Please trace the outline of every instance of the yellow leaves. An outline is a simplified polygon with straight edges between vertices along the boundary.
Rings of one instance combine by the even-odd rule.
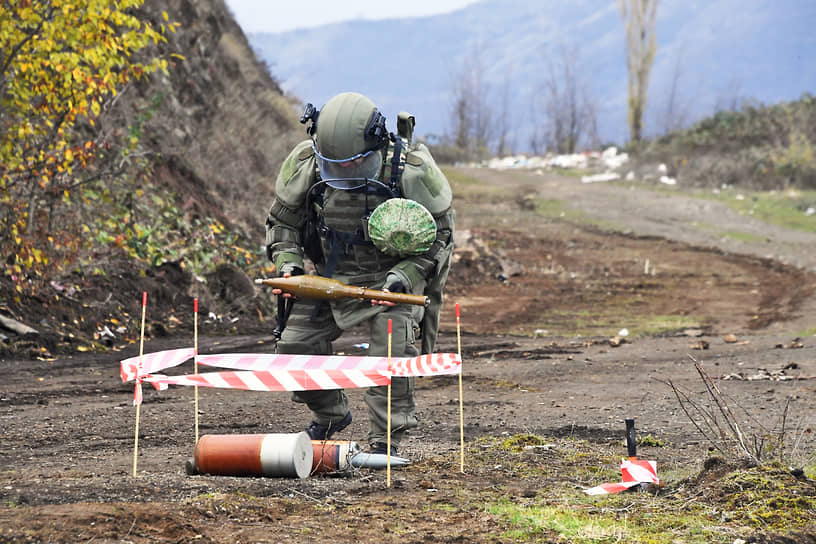
[[[4,221],[0,231],[0,255],[16,255],[25,274],[33,273],[28,267],[42,270],[49,261],[46,251],[55,249],[56,243],[46,243],[42,251],[21,251],[32,247],[31,231],[46,230],[50,213],[60,217],[59,206],[82,205],[83,195],[64,191],[64,184],[72,171],[85,168],[106,150],[138,143],[125,132],[120,139],[99,150],[74,128],[80,120],[96,127],[95,119],[112,104],[117,93],[130,79],[168,68],[166,58],[155,58],[139,63],[135,54],[150,44],[167,41],[157,28],[136,16],[145,0],[54,0],[50,2],[20,0],[2,3],[0,10],[0,79],[0,103],[2,107],[2,127],[0,133],[0,203],[3,207]],[[172,29],[175,25],[166,12],[162,12],[162,26]],[[75,232],[84,228],[74,224]]]

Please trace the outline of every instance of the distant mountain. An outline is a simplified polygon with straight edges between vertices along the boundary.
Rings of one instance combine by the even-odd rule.
[[[392,125],[398,111],[405,109],[417,115],[417,134],[446,134],[454,75],[460,73],[466,57],[481,49],[485,81],[490,85],[496,110],[503,87],[511,89],[511,125],[515,127],[515,148],[524,150],[534,121],[530,111],[534,95],[541,92],[543,76],[552,58],[559,63],[562,49],[578,48],[579,60],[574,66],[598,108],[598,129],[601,141],[626,141],[626,73],[623,27],[616,0],[552,0],[532,3],[525,0],[485,0],[451,13],[428,17],[372,21],[360,20],[276,34],[256,33],[247,37],[258,55],[265,60],[286,93],[319,106],[335,93],[353,89],[369,95],[384,111]],[[804,92],[816,93],[816,31],[816,3],[812,0],[703,0],[662,2],[658,11],[658,52],[651,80],[646,126],[647,134],[661,134],[669,121],[691,121],[747,99],[768,103],[797,98]],[[666,115],[673,81],[677,83],[674,114]]]

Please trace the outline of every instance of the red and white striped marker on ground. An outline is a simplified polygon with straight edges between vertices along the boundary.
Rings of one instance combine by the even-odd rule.
[[[618,483],[606,483],[583,491],[589,495],[601,495],[621,492],[641,484],[660,484],[657,476],[656,465],[654,461],[643,460],[637,459],[635,425],[635,418],[628,418],[625,420],[626,426],[626,441],[629,458],[621,461],[622,482]]]
[[[622,480],[620,483],[607,483],[591,488],[583,490],[587,495],[597,495],[617,493],[628,489],[642,483],[659,484],[659,480],[656,469],[656,464],[654,461],[634,459],[623,459],[621,464]]]

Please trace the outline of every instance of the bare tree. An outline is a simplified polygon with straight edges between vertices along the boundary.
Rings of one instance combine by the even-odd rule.
[[[596,108],[588,92],[586,83],[579,75],[578,71],[581,65],[580,58],[576,47],[567,47],[562,44],[556,59],[550,58],[542,89],[543,109],[547,119],[546,126],[546,141],[548,148],[561,153],[574,153],[583,141],[597,138],[596,121]]]
[[[741,80],[738,76],[732,75],[727,86],[719,92],[715,102],[714,113],[722,111],[736,112],[742,109],[744,98],[742,97]]]
[[[490,87],[485,77],[484,49],[480,45],[476,45],[462,63],[453,78],[451,116],[451,140],[455,146],[472,158],[485,155],[494,130],[494,115],[490,100]]]
[[[533,155],[538,155],[544,148],[544,138],[542,134],[542,129],[539,117],[539,113],[541,108],[540,101],[537,93],[533,93],[530,97],[530,104],[527,116],[531,125],[531,129],[528,142],[530,150]]]
[[[646,108],[649,77],[656,53],[656,19],[658,0],[619,0],[621,15],[625,26],[626,38],[626,53],[628,73],[628,122],[631,140],[636,143],[642,139],[643,119],[643,114]]]
[[[455,146],[461,149],[467,149],[471,132],[469,112],[470,102],[471,98],[464,87],[463,83],[458,79],[455,80],[453,102],[451,112],[452,141]]]
[[[676,58],[668,88],[665,93],[665,105],[660,115],[658,122],[659,126],[658,130],[663,134],[668,134],[674,131],[682,129],[686,124],[688,120],[688,104],[684,101],[680,95],[679,85],[683,75],[682,66],[682,54],[678,53]]]
[[[495,119],[496,145],[496,152],[498,156],[504,156],[513,153],[514,143],[511,131],[512,123],[512,115],[510,91],[510,84],[511,76],[508,75],[505,80],[502,89],[498,114]]]

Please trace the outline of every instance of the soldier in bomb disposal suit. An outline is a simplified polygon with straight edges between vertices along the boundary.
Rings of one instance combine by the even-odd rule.
[[[293,354],[332,354],[332,344],[344,331],[366,321],[370,329],[370,356],[387,355],[387,320],[393,320],[392,357],[412,356],[432,352],[437,334],[443,287],[447,278],[453,249],[454,216],[450,185],[424,144],[412,142],[414,118],[405,112],[398,114],[397,134],[387,132],[385,118],[370,99],[358,93],[342,93],[330,99],[320,111],[308,103],[302,119],[310,138],[297,145],[283,163],[276,182],[275,195],[266,223],[266,250],[280,276],[304,274],[304,259],[312,260],[317,274],[353,285],[429,296],[430,306],[426,307],[349,299],[323,301],[283,298],[279,292],[278,340],[277,352]],[[305,430],[313,440],[329,439],[352,422],[348,399],[343,390],[295,392],[292,399],[308,405],[313,419]],[[414,378],[392,378],[391,453],[395,454],[405,432],[417,426],[414,401]],[[368,440],[371,453],[387,453],[387,387],[373,387],[365,392],[370,424]]]

